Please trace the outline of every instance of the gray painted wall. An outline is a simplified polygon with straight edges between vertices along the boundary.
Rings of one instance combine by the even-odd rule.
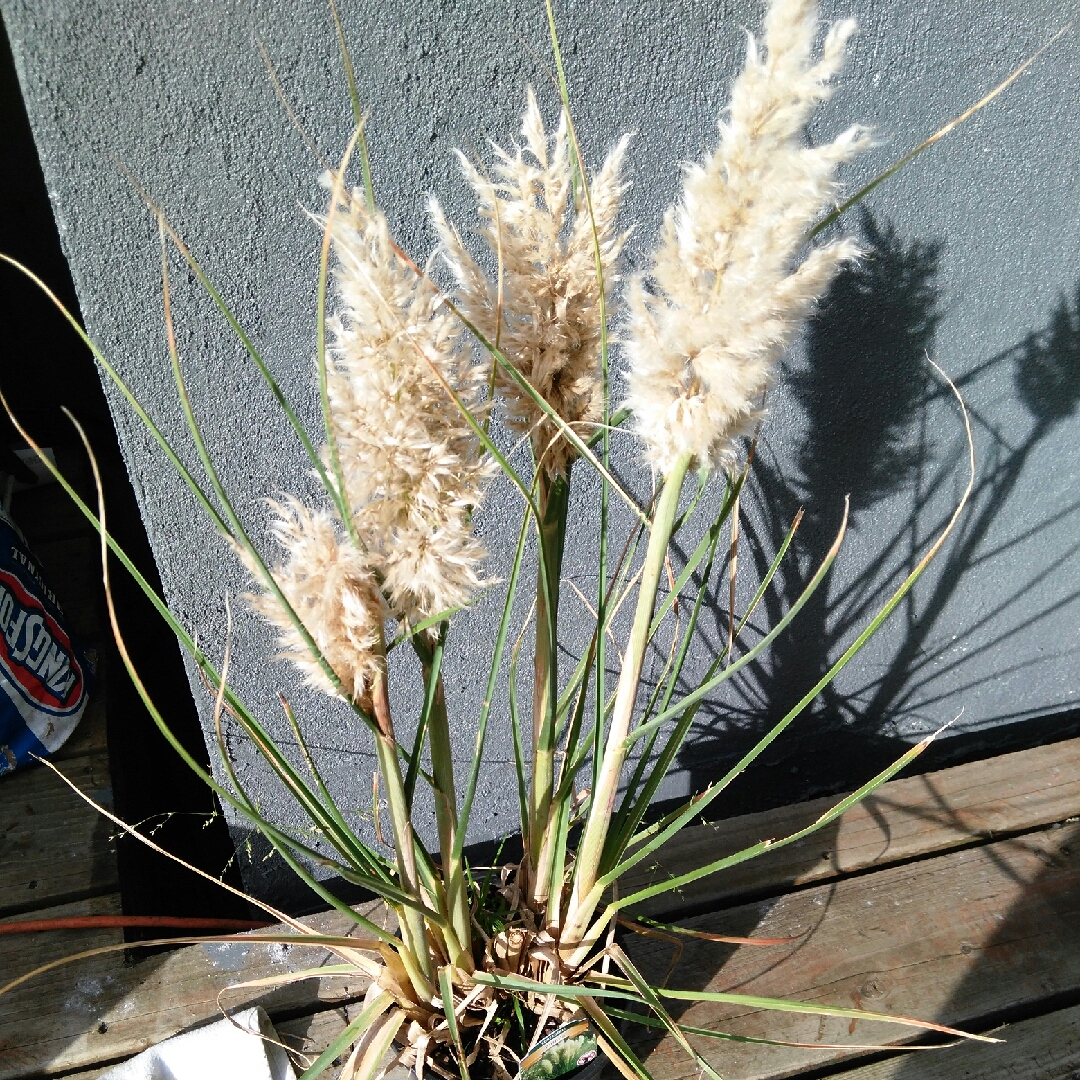
[[[772,658],[701,715],[701,731],[662,794],[672,797],[701,786],[736,743],[805,690],[885,588],[898,581],[943,522],[965,481],[962,428],[954,403],[925,365],[925,351],[959,382],[972,414],[979,465],[978,489],[962,529],[892,621],[802,724],[804,750],[821,746],[826,731],[850,741],[910,740],[963,712],[954,733],[1074,707],[1080,690],[1077,400],[1080,394],[1079,48],[1073,31],[988,109],[874,193],[848,223],[877,254],[837,285],[774,395],[747,519],[740,594],[744,604],[798,504],[809,508],[795,560],[767,614],[774,619],[835,530],[845,492],[853,493],[854,525],[823,602],[810,609]],[[336,159],[350,134],[351,116],[329,14],[322,0],[212,4],[0,0],[64,246],[89,330],[190,460],[164,347],[156,229],[117,164],[127,166],[159,201],[235,308],[312,431],[319,431],[313,372],[313,314],[318,235],[300,207],[321,208],[318,168],[278,104],[255,45],[262,39],[303,122],[326,156]],[[556,113],[541,4],[469,1],[369,4],[346,0],[341,5],[366,106],[376,189],[402,245],[423,258],[433,244],[419,207],[433,189],[462,226],[473,219],[449,152],[514,138],[526,81],[536,85],[548,117]],[[699,157],[714,143],[716,117],[762,6],[754,1],[559,8],[563,41],[586,157],[595,164],[622,131],[634,131],[625,222],[637,222],[627,268],[640,268],[678,181],[678,162]],[[855,14],[863,27],[838,93],[814,126],[822,139],[855,120],[874,126],[878,144],[843,178],[850,191],[977,99],[1079,12],[1077,0],[827,1],[826,18]],[[241,516],[265,537],[263,499],[283,490],[312,495],[312,483],[287,429],[239,348],[191,280],[174,272],[179,343],[199,414]],[[245,579],[115,392],[113,411],[169,599],[214,654],[225,640],[224,598],[244,592]],[[298,690],[294,700],[330,781],[351,810],[369,806],[373,755],[345,709]],[[466,616],[452,643],[448,689],[466,763],[499,600],[494,594]],[[274,692],[292,681],[264,627],[234,603],[234,678],[244,698],[284,737]],[[508,724],[499,711],[470,838],[480,841],[516,828]],[[595,487],[581,469],[567,573],[587,592]],[[509,546],[521,512],[517,497],[505,482],[495,485],[478,524],[495,549]],[[292,812],[237,742],[234,753],[266,809],[288,822]],[[247,883],[269,896],[285,887],[273,861],[245,860]],[[700,670],[724,627],[725,585],[691,666]],[[621,475],[641,495],[649,486],[623,436]],[[417,705],[406,672],[394,685],[404,731]],[[582,634],[581,601],[564,591],[570,641]],[[491,576],[505,575],[506,551],[492,557]],[[209,702],[195,685],[206,722]]]

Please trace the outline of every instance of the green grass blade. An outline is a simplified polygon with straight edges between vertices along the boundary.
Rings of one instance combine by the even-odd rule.
[[[869,193],[997,97],[1071,28],[1067,25],[1061,29],[990,92],[977,102],[887,168],[813,227],[806,237],[807,242],[812,240],[850,208],[858,203]]]
[[[529,813],[528,776],[524,758],[522,733],[517,698],[517,675],[518,641],[512,650],[510,667],[508,675],[508,699],[515,764],[518,787],[519,804],[523,838],[528,836],[530,824]]]
[[[697,470],[697,484],[696,489],[685,510],[676,519],[672,529],[672,539],[676,536],[682,528],[693,516],[705,492],[708,482],[712,475],[712,470],[707,467],[702,467]]]
[[[267,834],[267,838],[277,853],[290,868],[292,872],[326,903],[387,944],[397,948],[401,943],[399,939],[362,915],[336,896],[304,868],[302,864],[273,836]]]
[[[305,761],[316,783],[322,802],[340,830],[349,836],[367,865],[367,871],[389,882],[389,867],[385,860],[373,849],[359,840],[348,826],[324,782],[322,777],[313,760],[291,707],[283,695],[279,693],[279,698]]]
[[[198,455],[231,529],[230,535],[234,543],[242,547],[251,560],[262,583],[273,596],[304,642],[312,656],[335,689],[342,690],[341,680],[322,654],[311,635],[287,599],[244,529],[231,503],[210,457],[192,408],[180,365],[172,319],[166,252],[164,226],[159,222],[162,245],[162,268],[164,311],[168,348],[175,382],[187,424]],[[354,710],[365,719],[364,711],[353,702]],[[374,723],[367,717],[370,728],[376,730]],[[349,701],[348,695],[342,694]]]
[[[929,1021],[862,1010],[749,995],[729,994],[720,992],[682,991],[663,988],[657,991],[660,996],[673,1000],[712,1001],[734,1004],[762,1010],[835,1017],[846,1019],[871,1020],[935,1031],[952,1036],[988,1043],[997,1043],[1003,1040],[962,1031]]]
[[[613,1053],[622,1058],[621,1063],[612,1059],[612,1063],[626,1078],[635,1077],[639,1080],[653,1080],[643,1064],[630,1047],[611,1021],[605,1010],[598,1003],[584,997],[579,1004],[589,1016],[593,1023],[602,1034],[608,1045],[603,1047],[604,1053],[610,1058]]]
[[[396,887],[388,885],[379,879],[346,867],[341,867],[336,871],[343,879],[375,893],[397,908],[406,908],[420,913],[423,917],[439,927],[447,927],[448,921],[444,914],[429,907],[421,900]]]
[[[499,670],[504,652],[517,585],[521,570],[528,531],[529,518],[526,514],[522,521],[502,614],[497,634],[484,698],[479,717],[473,759],[458,820],[458,827],[454,854],[457,858],[461,856],[482,763],[488,725]],[[524,791],[524,774],[518,770],[519,791]],[[518,742],[521,737],[518,729]]]
[[[626,756],[627,738],[639,689],[643,659],[648,645],[648,634],[669,541],[691,455],[684,451],[666,474],[654,514],[638,589],[632,625],[627,640],[610,721],[605,735],[602,765],[592,789],[591,805],[576,851],[572,893],[560,941],[561,946],[571,942],[578,952],[589,949],[581,944],[600,896],[594,891]]]
[[[349,90],[350,99],[354,120],[354,127],[360,133],[358,141],[361,159],[361,165],[366,202],[369,213],[373,213],[376,206],[366,136],[364,130],[366,125],[351,57],[347,45],[343,25],[334,0],[329,0]]]
[[[669,737],[661,754],[657,760],[642,793],[627,816],[627,824],[620,833],[617,843],[605,859],[605,866],[609,867],[622,856],[676,754],[686,738],[696,714],[696,706],[692,706],[683,713]],[[803,517],[800,509],[793,522],[734,635],[736,640],[767,590],[789,547]],[[702,588],[699,592],[684,642],[688,643],[698,616],[705,583],[708,579],[712,558],[710,553]],[[666,710],[682,665],[681,661],[672,674],[661,707],[662,712]],[[728,653],[726,646],[711,664],[704,681],[711,679]],[[649,743],[642,755],[639,770],[647,760],[656,736],[650,736]],[[628,798],[635,788],[633,782],[628,788]]]
[[[833,544],[814,576],[789,610],[770,632],[761,639],[756,645],[723,671],[705,680],[693,691],[683,697],[677,704],[666,709],[651,721],[641,724],[628,735],[626,741],[627,749],[635,742],[685,710],[699,703],[718,686],[754,660],[791,622],[823,581],[838,553],[846,531],[847,521],[847,503],[841,527]]]
[[[309,1068],[302,1073],[298,1080],[315,1080],[343,1054],[355,1040],[367,1031],[372,1025],[393,1004],[393,999],[387,991],[381,991],[341,1033],[330,1044]]]
[[[932,735],[918,743],[856,791],[836,804],[808,826],[779,840],[766,840],[728,856],[713,861],[700,867],[614,901],[611,909],[617,910],[690,883],[769,851],[787,846],[800,840],[829,824],[889,780],[921,754],[933,741],[936,735]],[[612,881],[645,857],[639,851],[612,872]]]
[[[628,408],[622,407],[614,412],[608,417],[607,426],[608,430],[620,427],[630,417],[631,413]],[[602,427],[586,439],[586,444],[591,448],[595,446],[597,442],[601,442],[604,435],[604,429]]]
[[[256,825],[259,830],[268,836],[273,835],[282,843],[318,862],[338,870],[344,869],[339,865],[258,816],[245,801],[239,799],[216,781],[201,766],[183,746],[164,720],[145,687],[130,657],[118,624],[110,588],[107,555],[109,548],[103,505],[103,492],[97,463],[85,433],[73,416],[64,409],[80,436],[88,453],[95,480],[100,507],[98,516],[104,590],[110,623],[115,641],[125,667],[140,697],[159,730],[182,759],[219,797],[233,806]]]
[[[92,512],[56,466],[48,459],[8,409],[8,414],[19,433],[35,451],[83,515],[93,526],[182,644],[192,656],[210,686],[221,685],[220,676],[207,657],[197,647],[188,631],[169,609],[108,531],[102,518]],[[258,814],[248,800],[238,798],[215,780],[190,754],[168,726],[145,690],[133,666],[126,662],[126,667],[155,725],[184,762],[218,797],[236,809],[275,845],[298,851],[317,862],[335,869],[340,869],[337,864],[273,825]],[[256,733],[264,745],[273,747],[273,742],[232,690],[226,686],[225,697],[234,713],[248,731]],[[289,770],[288,762],[277,753],[277,764]],[[107,567],[103,567],[103,577],[108,581]],[[7,410],[7,404],[0,393],[0,401]]]
[[[387,944],[396,947],[400,944],[400,940],[358,912],[336,896],[312,875],[305,868],[284,845],[271,835],[265,834],[277,853],[290,868],[295,875],[326,903]]]
[[[946,1045],[914,1046],[907,1044],[862,1044],[844,1043],[834,1044],[819,1042],[806,1043],[736,1035],[702,1027],[679,1023],[678,1027],[683,1034],[755,1045],[825,1050],[907,1051],[942,1050]],[[653,1017],[614,1007],[608,1007],[604,1010],[611,1016],[654,1029],[665,1029],[665,1024]]]
[[[600,634],[607,633],[611,620],[624,599],[620,594],[625,584],[644,530],[639,523],[628,537],[616,569],[614,580],[608,587],[602,612],[602,617],[598,619],[586,654],[580,659],[560,696],[557,711],[561,731],[563,721],[583,680],[591,669],[592,665],[590,658]]]
[[[547,839],[546,831],[554,788],[558,693],[558,609],[569,493],[570,467],[564,475],[551,477],[537,464],[535,476],[541,517],[537,522],[537,594],[535,608],[535,621],[532,750],[529,817],[533,830],[528,837],[530,864],[533,870],[530,887],[541,891],[536,896],[544,895],[546,860],[543,849]]]
[[[335,488],[330,482],[321,458],[295,412],[252,341],[221,294],[159,208],[143,193],[144,199],[202,287],[223,316],[253,362],[278,404],[298,438],[329,496],[338,504],[339,514],[343,509]]]
[[[455,1003],[450,968],[441,966],[438,973],[440,995],[449,1033],[456,1052],[456,1059],[458,1066],[461,1080],[470,1080],[466,1059],[466,1054],[463,1044],[455,1010]]]
[[[180,366],[171,311],[171,302],[164,225],[159,222],[162,258],[163,305],[169,354],[176,388],[188,426],[200,460],[229,522],[235,542],[243,546],[284,610],[289,613],[294,625],[306,635],[309,648],[327,673],[337,677],[284,595],[248,537],[228,497],[212,462],[196,419]],[[342,830],[261,727],[245,723],[245,728],[266,760],[270,763],[296,800],[344,857],[350,858],[356,849],[350,830]]]
[[[471,976],[475,982],[511,992],[553,995],[560,999],[570,1001],[579,1001],[586,998],[610,998],[622,1000],[640,1001],[638,995],[617,988],[605,986],[601,987],[587,986],[579,984],[561,984],[543,983],[520,976],[508,974],[498,974],[478,970]]]
[[[551,865],[547,872],[549,884],[549,897],[547,909],[550,924],[558,925],[561,916],[563,887],[565,883],[567,844],[570,823],[571,799],[558,800],[553,798],[549,821],[554,818],[556,833],[554,842],[551,846]]]
[[[315,795],[284,756],[264,728],[252,718],[237,714],[241,726],[298,804],[327,839],[347,861],[355,863],[360,868],[371,868],[368,854],[343,821],[339,823]]]
[[[968,483],[949,521],[917,565],[874,618],[823,677],[720,781],[692,800],[682,809],[633,839],[632,844],[651,836],[643,850],[647,855],[700,812],[770,745],[817,696],[873,635],[909,591],[939,551],[955,527],[969,499],[975,480],[974,446],[968,414],[961,396],[950,380],[949,385],[961,409],[968,446]],[[641,860],[642,850],[631,857],[633,864]],[[931,361],[931,365],[948,381],[939,367]],[[627,869],[632,863],[628,860],[621,865]],[[834,550],[844,534],[842,530]],[[732,671],[737,665],[733,664],[727,671]]]
[[[707,556],[713,531],[718,531],[729,515],[741,490],[744,477],[733,484],[729,482],[721,508],[717,516],[676,579],[675,587],[660,604],[650,627],[650,638],[654,636],[660,625],[701,561]]]
[[[426,630],[451,620],[453,616],[476,603],[480,594],[468,602],[439,612],[422,620],[416,624],[408,626],[406,630],[386,645],[386,652],[388,653],[398,646],[412,639]]]
[[[723,1080],[711,1066],[690,1044],[681,1030],[671,1017],[654,991],[640,974],[620,946],[614,943],[609,948],[609,952],[615,962],[624,973],[647,1004],[653,1011],[664,1027],[691,1058],[701,1071],[706,1073],[714,1080]]]
[[[559,91],[573,152],[574,178],[579,185],[589,219],[598,292],[598,312],[600,336],[600,364],[602,400],[601,457],[598,469],[601,479],[597,575],[597,629],[593,660],[595,705],[597,721],[594,726],[594,775],[591,784],[595,787],[601,754],[604,725],[600,721],[606,699],[606,666],[607,662],[605,629],[607,624],[607,553],[610,476],[610,376],[606,287],[604,277],[602,249],[583,157],[572,116],[568,85],[562,58],[551,0],[546,0],[546,11],[552,48],[556,64]],[[572,775],[566,778],[572,783]]]
[[[217,474],[200,431],[180,367],[173,324],[164,230],[161,225],[162,286],[164,303],[165,329],[176,388],[199,458],[230,524],[234,541],[241,544],[259,568],[265,581],[273,584],[273,590],[285,610],[290,611],[296,624],[303,626],[248,538]],[[346,859],[354,858],[356,847],[349,829],[340,827],[266,733],[252,718],[237,714],[243,726],[258,748],[304,811]],[[321,658],[322,654],[309,634],[309,648]],[[325,669],[333,671],[323,659]]]
[[[552,799],[553,804],[573,799],[573,787],[576,771],[575,764],[579,763],[590,750],[595,753],[595,740],[590,732],[590,740],[583,746],[580,740],[583,718],[587,699],[588,683],[586,682],[580,690],[563,747],[563,765],[557,789]],[[595,636],[592,644],[584,659],[589,659],[596,640]]]
[[[404,785],[406,804],[411,811],[416,780],[420,771],[422,751],[434,704],[444,651],[444,641],[445,633],[441,633],[437,644],[427,659],[431,670],[425,684],[425,694],[409,760]],[[420,656],[421,662],[425,663],[425,657]],[[414,643],[419,639],[414,638]]]
[[[476,325],[464,315],[452,301],[444,297],[443,302],[515,383],[548,417],[575,449],[581,458],[585,458],[608,484],[617,492],[637,518],[648,527],[648,517],[631,496],[626,492],[587,444],[518,370],[505,354],[486,338]]]
[[[601,864],[602,872],[606,872],[621,856],[629,839],[634,833],[660,784],[665,776],[692,723],[694,713],[693,709],[685,711],[667,741],[659,758],[650,768],[649,764],[653,748],[660,733],[659,727],[650,735],[624,793],[619,810],[613,819],[612,827]],[[670,674],[665,688],[662,674],[644,715],[647,721],[658,694],[663,687],[664,695],[660,705],[661,712],[666,709],[681,673],[696,627],[705,595],[708,591],[714,558],[720,535],[720,529],[717,523],[692,612],[681,641],[677,657],[673,654]],[[639,795],[639,788],[644,778],[645,784]]]
[[[438,893],[440,903],[444,899],[452,933],[444,933],[451,963],[466,970],[474,963],[471,953],[472,930],[467,876],[458,850],[458,812],[451,735],[441,670],[449,624],[443,622],[435,644],[430,644],[422,637],[413,637],[414,648],[421,665],[426,687],[424,724],[427,728],[432,768],[432,787],[441,861],[441,888]]]
[[[737,639],[767,591],[801,523],[803,516],[803,510],[799,508],[784,539],[745,612],[734,633],[733,638]]]
[[[10,265],[29,279],[51,300],[93,355],[96,360],[128,402],[148,431],[164,452],[180,477],[195,496],[218,530],[226,537],[231,537],[228,528],[209,498],[177,455],[168,441],[116,370],[78,322],[49,287],[35,274],[22,264],[7,255],[0,254],[0,260]]]

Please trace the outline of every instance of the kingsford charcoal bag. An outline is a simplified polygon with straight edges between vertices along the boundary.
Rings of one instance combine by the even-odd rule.
[[[59,748],[73,731],[84,711],[88,697],[90,672],[85,655],[73,644],[62,610],[19,529],[0,510],[0,775],[32,762],[31,754],[43,757]]]

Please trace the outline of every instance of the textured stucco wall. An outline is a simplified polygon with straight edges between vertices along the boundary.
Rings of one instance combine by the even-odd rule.
[[[980,483],[962,530],[892,622],[842,677],[804,732],[846,728],[845,738],[909,739],[963,712],[957,731],[1074,707],[1080,687],[1077,527],[1080,235],[1079,49],[1075,32],[1061,40],[998,101],[874,193],[848,223],[876,254],[837,287],[772,398],[754,497],[747,497],[742,604],[796,506],[809,508],[797,548],[800,571],[777,580],[786,595],[827,545],[846,492],[853,493],[854,525],[823,602],[759,670],[726,693],[726,709],[702,710],[702,732],[662,794],[674,797],[707,780],[744,728],[755,729],[810,685],[885,585],[896,582],[940,525],[965,482],[962,429],[949,395],[927,372],[925,351],[960,383],[972,413]],[[319,169],[278,103],[255,46],[264,41],[288,96],[322,152],[335,160],[350,135],[351,115],[329,14],[322,0],[182,4],[0,0],[66,253],[90,331],[191,462],[163,339],[156,229],[118,164],[128,167],[157,199],[228,298],[313,433],[319,430],[313,374],[313,318],[318,232],[300,208],[320,208]],[[473,220],[450,150],[514,138],[526,81],[536,85],[547,116],[555,114],[542,5],[472,1],[341,3],[369,122],[376,190],[403,245],[423,258],[433,244],[419,207],[434,190],[462,226]],[[678,181],[678,162],[698,158],[714,143],[716,117],[762,6],[758,2],[677,0],[662,5],[560,6],[561,33],[586,156],[595,164],[622,131],[634,131],[625,222],[637,222],[627,269],[640,268]],[[1080,10],[1076,0],[827,0],[825,17],[855,14],[863,27],[838,92],[813,127],[823,139],[855,120],[874,126],[877,145],[842,178],[850,191],[985,93]],[[177,268],[173,277],[180,348],[200,418],[242,518],[262,537],[266,495],[313,492],[302,457],[243,353],[193,282]],[[244,578],[115,392],[114,414],[170,601],[215,653],[225,639],[224,597],[244,591]],[[329,780],[351,812],[369,806],[372,756],[344,710],[299,690],[293,695]],[[466,616],[452,642],[448,684],[462,763],[468,760],[499,599],[492,595]],[[284,737],[274,691],[291,680],[264,627],[234,603],[233,673],[244,698]],[[516,828],[509,734],[502,709],[492,731],[471,838],[481,840]],[[592,594],[587,571],[595,488],[582,472],[567,574]],[[521,506],[508,484],[496,484],[478,525],[493,547],[511,544]],[[238,744],[234,752],[266,808],[287,821],[292,814]],[[694,662],[698,669],[722,631],[725,584]],[[250,885],[273,894],[274,866],[256,859],[245,867]],[[394,685],[406,733],[417,699],[403,674]],[[649,484],[620,435],[626,481],[643,495]],[[567,621],[581,627],[581,601],[564,591]],[[505,574],[506,554],[493,558],[492,575]]]

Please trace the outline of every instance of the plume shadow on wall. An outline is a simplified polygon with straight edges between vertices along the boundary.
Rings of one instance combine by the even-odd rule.
[[[866,257],[839,274],[806,335],[806,361],[786,378],[788,391],[805,419],[805,434],[793,465],[783,469],[763,433],[746,504],[760,503],[762,511],[743,515],[740,561],[756,586],[800,506],[807,510],[786,562],[753,619],[748,640],[775,624],[798,596],[835,535],[848,494],[851,508],[849,543],[860,545],[858,574],[841,580],[835,569],[780,640],[731,687],[723,704],[699,715],[698,733],[681,755],[692,792],[700,790],[791,708],[828,669],[943,529],[967,474],[966,446],[932,421],[952,402],[952,391],[928,363],[943,311],[937,276],[942,246],[934,240],[904,240],[893,226],[863,211],[860,231]],[[1012,676],[1032,661],[1008,661],[1008,643],[1079,594],[1068,586],[1035,618],[1019,622],[1010,609],[1020,597],[1062,568],[1080,549],[1074,543],[1024,579],[1005,578],[992,606],[966,613],[960,634],[943,639],[940,621],[971,575],[988,572],[987,563],[1013,549],[1013,554],[1080,508],[1078,499],[1002,540],[992,528],[1011,499],[1022,493],[1022,478],[1038,446],[1080,406],[1080,285],[1071,297],[1062,296],[1048,323],[955,380],[969,411],[978,449],[976,480],[968,508],[943,551],[876,640],[852,663],[842,684],[829,686],[765,757],[749,795],[734,794],[723,810],[737,812],[844,789],[894,760],[903,748],[899,739],[924,734],[939,725],[938,704],[976,683],[963,669],[989,647],[1004,659],[998,674]],[[979,382],[1006,369],[1029,422],[1004,426],[980,406]],[[994,731],[995,749],[1007,749],[1015,739],[1026,745],[1072,733],[1057,722],[1030,720]],[[940,766],[969,755],[987,736],[967,733],[940,741],[930,753]],[[906,507],[902,531],[876,535],[874,509],[889,499]],[[717,602],[707,634],[709,652],[727,641],[727,605]],[[785,765],[774,780],[760,770]]]

